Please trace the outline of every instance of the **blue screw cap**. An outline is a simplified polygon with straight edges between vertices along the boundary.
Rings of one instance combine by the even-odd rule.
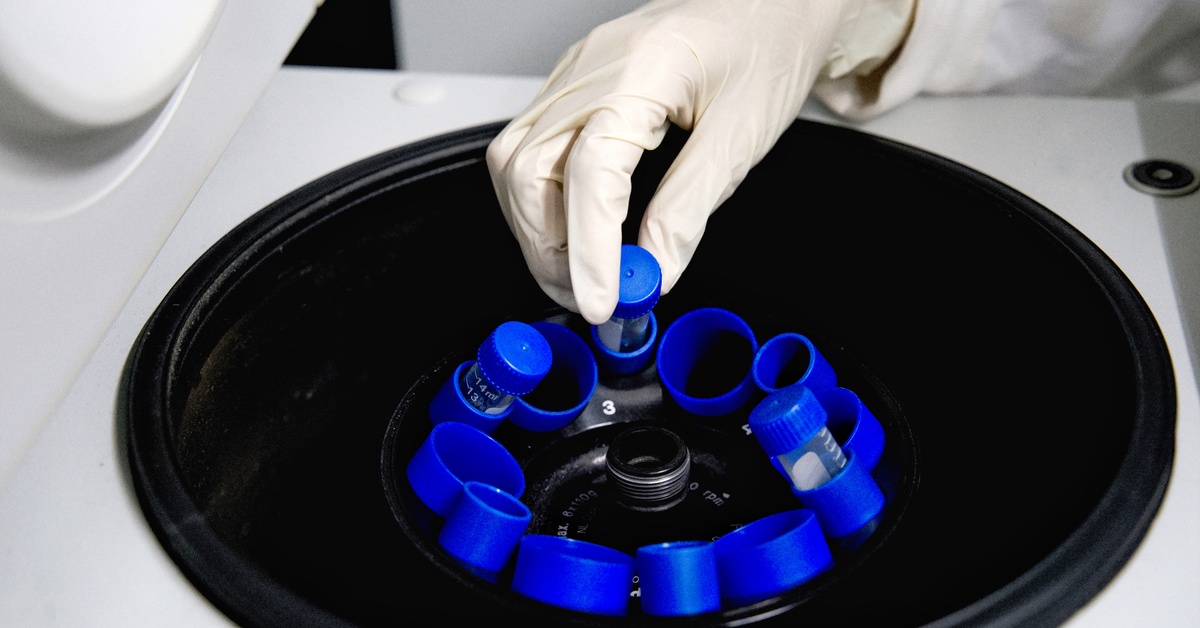
[[[790,451],[807,442],[826,425],[828,414],[810,389],[802,385],[795,385],[771,393],[751,411],[749,419],[750,429],[762,447],[769,455],[776,456]]]
[[[550,370],[552,359],[551,349],[545,338],[533,326],[520,322],[510,321],[501,324],[486,338],[479,348],[477,357],[483,376],[494,386],[506,394],[518,396],[531,392]]]
[[[549,432],[563,428],[577,418],[590,401],[598,385],[598,368],[596,360],[586,343],[572,329],[550,322],[541,321],[530,324],[540,332],[550,345],[554,357],[550,373],[541,385],[550,386],[574,383],[578,401],[569,408],[548,408],[535,405],[525,398],[517,398],[509,418],[512,423],[525,429],[540,432]]]
[[[620,266],[619,298],[613,316],[624,319],[634,319],[646,314],[657,304],[661,293],[662,275],[660,265],[651,253],[639,246],[627,244],[621,247]]]

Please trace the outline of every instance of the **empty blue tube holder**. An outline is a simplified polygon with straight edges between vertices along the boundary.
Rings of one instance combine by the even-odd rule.
[[[448,422],[435,425],[406,467],[406,476],[419,499],[440,516],[447,518],[457,502],[467,481],[477,480],[499,488],[517,497],[523,493],[525,486],[524,474],[516,460],[506,448],[487,434],[465,423]]]
[[[563,428],[579,416],[590,401],[598,385],[598,367],[595,357],[586,342],[573,331],[561,325],[548,322],[533,322],[532,326],[541,333],[549,344],[552,356],[550,371],[529,395],[517,399],[508,420],[519,427],[538,432],[549,432]],[[556,386],[561,389],[556,392],[557,396],[562,396],[565,388],[576,393],[570,397],[574,404],[563,407],[548,407],[543,403],[534,403],[539,397],[540,389],[545,386]]]
[[[728,414],[742,407],[757,392],[750,373],[754,355],[759,351],[757,341],[751,328],[743,319],[731,311],[720,308],[709,307],[696,309],[683,314],[667,327],[659,344],[657,363],[660,380],[668,396],[685,411],[700,416],[718,416]],[[724,368],[734,367],[740,369],[727,385],[709,389],[701,389],[696,383],[698,370],[718,363]],[[744,357],[744,372],[740,371]]]
[[[722,599],[727,606],[741,606],[770,598],[808,582],[833,566],[833,557],[818,520],[812,511],[801,509],[774,514],[755,521],[717,539],[714,543],[718,564],[719,585]]]
[[[562,608],[601,615],[622,616],[627,615],[635,570],[635,561],[633,557],[615,549],[576,539],[548,535],[530,534],[523,538],[518,549],[511,588],[514,592],[535,600]]]
[[[638,549],[635,557],[640,589],[641,608],[645,614],[655,616],[685,616],[720,610],[721,605],[716,554],[712,541],[677,541],[644,546]]]

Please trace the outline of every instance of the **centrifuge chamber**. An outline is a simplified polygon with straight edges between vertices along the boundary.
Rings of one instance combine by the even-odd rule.
[[[800,120],[713,217],[691,267],[655,310],[663,327],[691,309],[719,306],[747,320],[760,343],[780,332],[809,335],[884,424],[891,491],[882,526],[864,545],[845,552],[831,571],[774,598],[691,618],[689,625],[785,624],[1045,624],[1063,621],[1104,587],[1138,546],[1160,504],[1172,470],[1176,403],[1171,361],[1156,322],[1135,288],[1101,250],[1059,217],[1020,193],[972,169],[917,149],[845,128]],[[154,312],[130,354],[120,408],[138,500],[158,538],[196,587],[242,625],[367,625],[443,621],[469,616],[570,625],[657,625],[665,620],[637,612],[613,619],[536,603],[468,572],[440,552],[403,482],[389,484],[387,464],[402,465],[430,428],[420,409],[404,411],[500,322],[551,320],[580,325],[538,290],[498,209],[482,155],[499,124],[466,130],[373,156],[311,183],[259,212],[224,237],[193,265]],[[691,418],[662,396],[652,366],[631,381],[608,377],[588,405],[593,410],[610,395],[638,389],[638,411],[532,438],[509,426],[496,435],[531,453],[521,459],[544,477],[546,461],[615,424],[648,421],[740,432],[744,416]],[[687,134],[672,130],[662,148],[646,154],[636,172],[626,239],[633,241],[638,215]],[[733,469],[724,478],[732,487],[761,478]],[[766,498],[757,509],[796,507]]]

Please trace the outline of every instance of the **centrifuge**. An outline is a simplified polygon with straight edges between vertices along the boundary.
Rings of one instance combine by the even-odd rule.
[[[11,625],[363,625],[437,622],[478,613],[565,625],[656,625],[634,598],[621,616],[576,611],[529,599],[452,561],[435,542],[437,522],[401,473],[429,433],[428,400],[492,327],[511,319],[587,333],[580,321],[539,293],[498,213],[481,157],[489,139],[536,94],[540,78],[280,66],[313,7],[281,1],[269,10],[231,1],[213,13],[205,48],[161,102],[111,129],[49,142],[82,149],[66,161],[5,135],[5,274],[3,386],[6,433],[0,494],[0,619]],[[887,439],[876,475],[888,502],[867,541],[835,551],[834,568],[790,591],[697,614],[694,625],[853,623],[893,625],[1194,625],[1200,618],[1200,398],[1197,371],[1200,194],[1187,191],[1200,166],[1200,92],[1186,90],[1148,101],[979,96],[917,99],[875,120],[853,125],[812,104],[720,211],[685,278],[654,307],[660,338],[693,312],[719,310],[746,322],[756,349],[775,337],[803,333],[879,419]],[[770,489],[770,464],[746,460],[745,407],[698,416],[661,384],[654,360],[636,374],[602,372],[573,422],[540,431],[504,424],[493,434],[521,461],[537,531],[601,539],[618,546],[727,532],[793,506]],[[640,436],[645,427],[689,448],[693,492],[661,509],[600,510],[597,452]],[[676,131],[638,167],[632,205],[642,207],[686,134]],[[721,363],[748,370],[745,354]]]

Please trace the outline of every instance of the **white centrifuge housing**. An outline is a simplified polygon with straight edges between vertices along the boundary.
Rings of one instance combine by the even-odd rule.
[[[487,207],[478,155],[487,137],[535,95],[540,78],[477,74],[280,67],[284,56],[314,10],[308,2],[229,2],[203,5],[175,46],[148,39],[128,54],[160,63],[98,118],[89,102],[103,88],[57,97],[53,82],[23,82],[18,56],[0,56],[0,92],[8,115],[20,104],[27,116],[0,115],[0,279],[5,297],[0,309],[0,407],[6,434],[0,449],[0,622],[15,625],[212,625],[269,623],[254,608],[318,608],[309,618],[348,621],[300,584],[243,591],[240,598],[212,583],[224,573],[251,574],[249,582],[273,580],[278,567],[258,549],[237,548],[238,528],[207,537],[229,542],[204,552],[187,531],[236,521],[247,538],[262,539],[254,518],[170,520],[145,479],[156,472],[129,437],[145,420],[130,395],[131,353],[158,332],[148,321],[170,319],[172,308],[195,308],[176,286],[188,269],[238,257],[244,238],[246,225],[287,230],[289,201],[328,187],[338,193],[393,176],[438,182],[443,171],[428,165],[446,157]],[[997,188],[999,196],[1048,208],[1058,232],[1096,245],[1089,254],[1131,287],[1154,324],[1138,332],[1161,338],[1168,376],[1156,382],[1175,428],[1156,435],[1130,434],[1130,441],[1152,440],[1165,485],[1127,484],[1104,493],[1104,504],[1139,503],[1140,518],[1116,518],[1130,547],[1093,547],[1104,556],[1100,590],[1071,591],[1069,575],[1058,574],[1036,597],[1042,613],[1061,594],[1069,607],[1046,614],[1074,625],[1194,625],[1200,618],[1200,534],[1200,415],[1194,341],[1200,330],[1200,245],[1200,195],[1156,196],[1127,182],[1127,168],[1155,158],[1200,168],[1200,93],[1187,92],[1145,101],[989,97],[918,99],[876,120],[855,126],[830,117],[816,104],[806,109],[796,133],[846,149],[843,160],[824,164],[789,141],[783,164],[812,159],[811,170],[870,187],[880,179],[850,156],[903,154]],[[252,456],[237,462],[247,482],[204,488],[207,500],[245,505],[278,458]],[[974,323],[998,324],[976,311],[942,309],[926,314],[975,335],[950,348],[981,362],[980,351],[1002,353]],[[949,613],[939,621],[1037,621],[1019,601],[993,604],[984,595],[975,606],[994,614]],[[40,52],[45,41],[63,41],[63,32],[25,34],[0,25],[0,50]],[[425,211],[404,200],[437,198],[427,189],[418,198],[389,183],[383,187],[401,203],[380,219],[393,226]],[[809,319],[850,356],[872,355],[853,333],[827,325],[819,311]],[[914,283],[955,276],[957,257],[935,255],[923,235],[929,277],[907,276]],[[298,570],[325,542],[313,535],[300,547],[281,542],[273,551]],[[898,392],[906,422],[920,446],[922,406]],[[717,212],[725,233],[766,238],[731,212]],[[1048,442],[1015,457],[1070,455],[1077,442]],[[920,207],[886,206],[901,231],[920,219]],[[1088,544],[1065,530],[1063,546],[1043,548],[1049,562]],[[289,444],[312,425],[282,421],[275,441]],[[1037,581],[1022,578],[996,585],[996,597],[1036,588]],[[813,207],[806,190],[795,190],[788,212],[845,210]],[[884,300],[863,322],[918,314],[887,311],[901,302]],[[1017,371],[995,387],[1019,395],[1031,384]],[[433,568],[427,562],[395,565],[385,581]],[[1004,250],[1014,266],[1033,274],[1029,250]],[[519,615],[529,609],[502,594],[483,598]],[[214,557],[251,555],[225,573],[212,565]],[[389,283],[398,300],[422,297],[411,284]],[[364,598],[392,595],[403,609],[406,589],[361,592]],[[869,251],[846,251],[850,264],[878,264]],[[163,474],[231,480],[229,475],[166,469]],[[708,290],[696,278],[677,297],[697,299]],[[471,596],[487,589],[441,568]],[[715,254],[699,259],[695,278],[714,273]],[[430,260],[431,267],[451,263],[456,233],[449,233],[445,259]],[[1030,302],[1020,309],[1033,319],[1056,317]],[[267,262],[293,254],[281,247],[260,253]],[[204,461],[203,452],[175,450],[178,460]],[[145,18],[165,29],[180,13]],[[86,53],[117,45],[103,40],[79,46]],[[913,489],[914,510],[935,477]],[[362,582],[361,577],[325,573],[330,581]],[[58,85],[87,85],[77,76],[63,74]],[[169,445],[204,443],[168,434]],[[280,267],[282,287],[299,269]],[[1004,548],[1003,534],[977,540]],[[502,250],[510,236],[500,228],[494,234]],[[32,14],[5,24],[45,22]],[[334,354],[316,335],[309,346]],[[388,393],[401,400],[412,381]],[[804,604],[779,608],[799,617]],[[968,254],[970,241],[946,248]],[[339,417],[388,423],[388,417]],[[726,623],[751,614],[715,617]],[[310,201],[305,216],[320,216]]]

